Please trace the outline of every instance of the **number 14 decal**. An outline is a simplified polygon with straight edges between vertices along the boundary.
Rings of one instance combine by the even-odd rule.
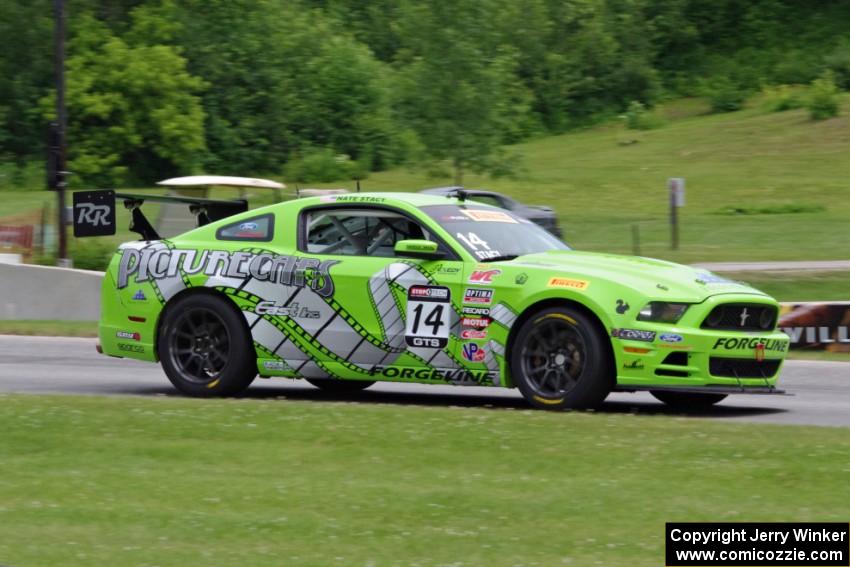
[[[434,286],[414,285],[409,288],[407,310],[405,339],[408,346],[423,348],[443,348],[447,345],[451,321],[451,313],[450,292],[449,288],[442,286]]]

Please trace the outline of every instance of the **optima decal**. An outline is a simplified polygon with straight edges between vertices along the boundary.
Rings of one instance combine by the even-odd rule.
[[[762,343],[765,351],[786,352],[788,349],[789,342],[784,340],[778,339],[744,338],[721,338],[717,339],[712,349],[736,350],[755,349]]]
[[[492,302],[493,290],[491,289],[467,288],[465,291],[463,301],[465,303],[470,303],[488,305]]]
[[[336,260],[320,260],[315,258],[287,256],[268,253],[256,254],[245,252],[229,252],[213,250],[200,251],[162,248],[158,249],[146,248],[141,250],[124,248],[119,266],[117,289],[126,288],[132,275],[136,284],[176,276],[180,270],[187,275],[203,273],[208,276],[218,275],[236,278],[252,277],[259,281],[268,281],[287,286],[308,287],[307,276],[311,275],[309,287],[322,297],[331,297],[334,292],[334,283],[329,272],[330,268],[340,262]]]

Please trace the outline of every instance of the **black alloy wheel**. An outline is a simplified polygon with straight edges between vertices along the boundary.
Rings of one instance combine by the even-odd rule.
[[[169,379],[180,391],[189,395],[205,397],[233,395],[248,387],[256,375],[256,360],[252,342],[243,317],[237,308],[227,299],[205,294],[193,294],[182,298],[167,307],[158,341],[158,350],[162,365]]]
[[[590,408],[600,405],[616,383],[609,348],[604,337],[592,319],[579,309],[564,306],[548,308],[532,315],[521,326],[512,347],[510,363],[513,381],[529,403],[537,407],[548,409]]]

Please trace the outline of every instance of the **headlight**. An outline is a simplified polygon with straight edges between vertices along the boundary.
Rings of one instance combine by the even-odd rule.
[[[682,317],[688,308],[690,304],[680,303],[656,302],[649,302],[639,313],[637,319],[641,321],[646,321],[670,323],[675,323]]]

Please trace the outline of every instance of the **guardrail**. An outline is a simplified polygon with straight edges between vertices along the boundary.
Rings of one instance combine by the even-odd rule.
[[[0,264],[0,320],[55,320],[98,321],[100,314],[100,290],[104,272],[19,264]]]

